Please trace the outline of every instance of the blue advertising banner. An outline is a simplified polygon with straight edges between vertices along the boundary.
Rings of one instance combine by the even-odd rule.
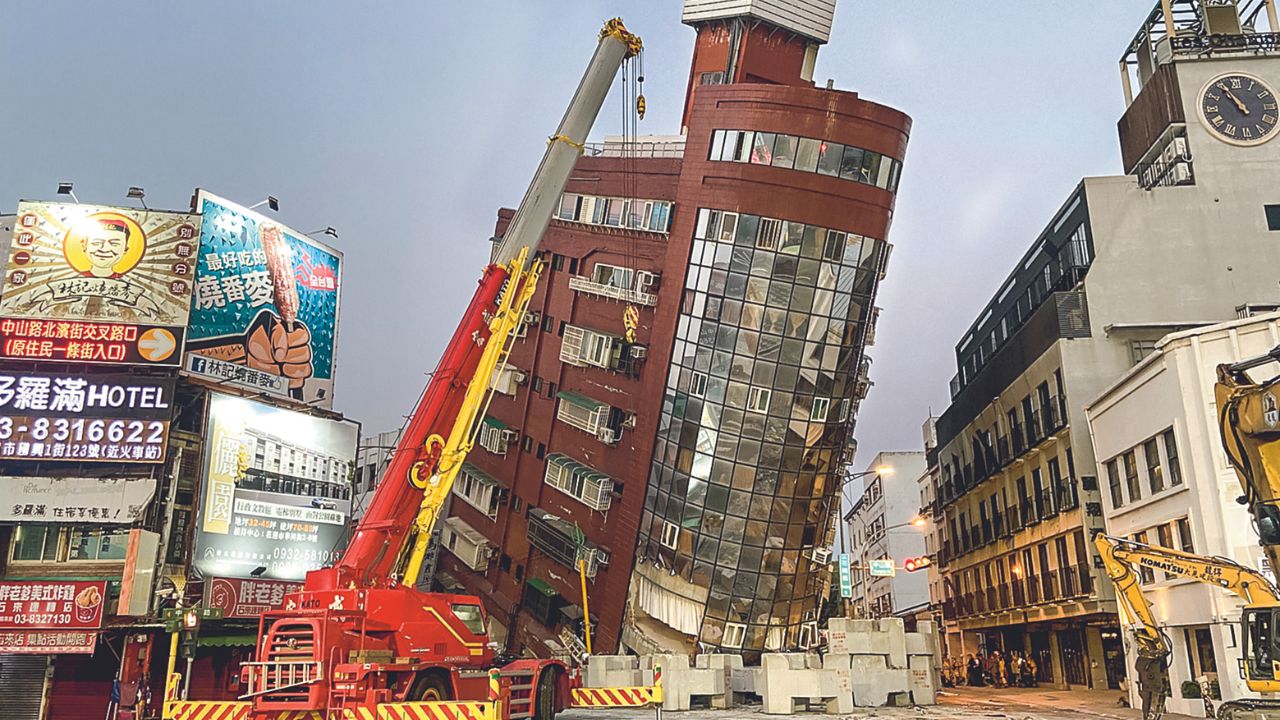
[[[285,378],[289,397],[318,407],[331,408],[341,273],[341,253],[255,212],[201,190],[197,194],[196,208],[202,215],[200,246],[187,347],[191,352]]]

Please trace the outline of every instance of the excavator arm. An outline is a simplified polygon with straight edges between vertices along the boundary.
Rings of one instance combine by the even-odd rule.
[[[1275,648],[1274,621],[1280,608],[1280,592],[1270,580],[1257,571],[1223,557],[1208,557],[1146,544],[1098,533],[1093,540],[1109,578],[1115,587],[1118,601],[1133,624],[1137,658],[1135,664],[1143,705],[1144,717],[1158,717],[1168,696],[1167,671],[1172,645],[1156,620],[1152,607],[1140,588],[1140,569],[1145,568],[1219,587],[1242,598],[1247,605],[1243,620],[1246,652],[1242,670],[1251,689],[1264,692],[1274,691],[1276,673],[1271,661]],[[1252,658],[1247,650],[1253,648]]]
[[[1232,364],[1222,364],[1217,368],[1218,381],[1215,388],[1222,444],[1239,479],[1243,492],[1238,501],[1247,506],[1253,519],[1260,543],[1272,568],[1280,567],[1280,403],[1278,399],[1280,376],[1256,383],[1247,371],[1274,362],[1280,362],[1280,346],[1267,354]]]

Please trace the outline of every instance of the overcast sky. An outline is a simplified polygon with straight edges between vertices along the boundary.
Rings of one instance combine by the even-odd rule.
[[[11,212],[18,199],[51,199],[58,181],[73,181],[82,202],[123,203],[127,186],[142,185],[152,208],[184,208],[197,185],[247,205],[273,194],[281,200],[280,220],[304,232],[333,225],[345,258],[335,407],[364,424],[366,434],[398,427],[416,399],[485,264],[496,208],[517,204],[591,52],[602,20],[618,14],[644,39],[648,114],[642,133],[676,133],[694,32],[679,23],[679,1],[347,2],[8,2],[0,29],[0,74],[6,94],[0,114],[0,210]],[[946,407],[957,340],[1081,176],[1120,173],[1115,124],[1124,108],[1116,63],[1154,0],[1076,3],[839,0],[832,39],[820,53],[815,79],[904,110],[915,119],[890,240],[896,247],[877,303],[884,308],[872,353],[874,386],[859,418],[860,465],[883,450],[921,449],[920,424]],[[615,95],[598,121],[595,136],[618,133],[622,109]]]

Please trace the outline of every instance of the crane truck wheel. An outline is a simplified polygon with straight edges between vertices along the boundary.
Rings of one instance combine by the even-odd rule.
[[[536,704],[534,716],[534,720],[554,720],[556,712],[557,702],[556,696],[558,685],[558,678],[559,668],[551,667],[543,670],[539,676],[536,694]]]
[[[406,697],[406,701],[436,702],[449,701],[453,700],[453,694],[451,684],[446,674],[439,671],[428,671],[417,675]]]

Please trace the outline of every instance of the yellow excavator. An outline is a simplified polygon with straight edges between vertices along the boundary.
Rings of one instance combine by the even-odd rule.
[[[1242,640],[1239,670],[1248,688],[1264,698],[1231,700],[1219,706],[1216,716],[1221,720],[1280,720],[1280,698],[1269,697],[1280,689],[1280,590],[1261,572],[1225,558],[1204,556],[1144,544],[1099,533],[1093,540],[1120,602],[1135,629],[1136,670],[1144,720],[1160,718],[1169,692],[1167,671],[1171,647],[1140,587],[1140,568],[1148,568],[1218,586],[1241,597],[1247,603],[1242,615]],[[1280,402],[1280,374],[1260,383],[1249,377],[1248,371],[1280,360],[1280,345],[1267,354],[1217,368],[1216,396],[1221,442],[1244,490],[1238,501],[1248,508],[1270,568],[1280,567]]]

